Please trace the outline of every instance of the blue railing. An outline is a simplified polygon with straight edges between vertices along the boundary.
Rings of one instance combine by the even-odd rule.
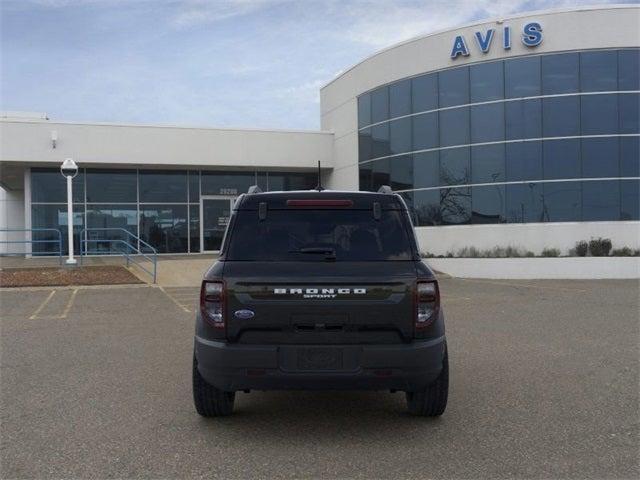
[[[46,228],[36,228],[34,229],[0,229],[0,233],[22,232],[24,233],[29,232],[32,234],[30,239],[14,240],[0,240],[0,244],[31,244],[31,252],[14,252],[8,251],[0,253],[2,255],[27,255],[29,254],[33,256],[43,255],[58,255],[60,264],[62,264],[63,247],[62,246],[62,235],[60,229]],[[35,252],[33,250],[33,244],[57,244],[57,251]],[[55,233],[57,238],[51,239],[33,239],[33,233],[38,233],[40,232],[50,232]]]
[[[86,228],[81,231],[80,236],[80,253],[81,265],[84,256],[91,255],[100,255],[111,254],[122,255],[126,258],[127,266],[132,263],[151,276],[155,284],[157,277],[157,252],[155,248],[124,228]],[[87,238],[87,233],[94,232],[106,232],[108,231],[112,232],[116,231],[127,234],[124,238]],[[108,253],[103,250],[88,250],[88,244],[108,243],[110,248]],[[147,269],[141,261],[137,261],[137,257],[142,257],[142,259],[151,262],[153,268]],[[111,249],[115,245],[115,252]],[[145,252],[143,248],[150,250]]]

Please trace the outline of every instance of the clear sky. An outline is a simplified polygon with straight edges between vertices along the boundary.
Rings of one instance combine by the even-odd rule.
[[[45,112],[57,120],[243,127],[319,129],[319,87],[343,70],[380,49],[404,39],[477,20],[524,11],[589,4],[593,2],[555,0],[421,0],[79,0],[1,0],[1,69],[0,110]]]

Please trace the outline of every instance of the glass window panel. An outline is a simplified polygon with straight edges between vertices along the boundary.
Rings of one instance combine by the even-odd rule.
[[[547,141],[543,142],[543,170],[545,179],[569,179],[581,177],[580,153],[580,139],[567,139],[563,140]]]
[[[542,91],[543,95],[570,93],[579,91],[579,57],[578,53],[567,53],[563,54],[545,55],[541,57],[542,87]]]
[[[86,174],[87,202],[98,203],[120,203],[137,202],[137,171],[131,170],[87,169]]]
[[[151,171],[140,170],[139,173],[139,202],[188,202],[187,174],[183,171]]]
[[[371,134],[371,128],[367,128],[362,130],[358,132],[359,146],[359,162],[371,159],[372,157],[373,148]]]
[[[590,51],[590,52],[580,52],[580,69],[581,91],[585,92],[600,91],[616,91],[618,82],[618,60],[616,51]]]
[[[189,202],[199,202],[200,198],[200,180],[198,171],[189,171]]]
[[[619,141],[618,137],[607,137],[605,138],[585,138],[581,140],[582,152],[582,177],[619,177]]]
[[[640,177],[640,137],[620,137],[620,175],[623,177]]]
[[[465,104],[469,103],[469,70],[467,66],[460,68],[456,68],[439,72],[439,108]]]
[[[47,169],[31,168],[31,201],[35,203],[39,202],[62,203],[67,203],[67,195],[66,178],[62,176],[59,169]],[[73,202],[84,203],[84,174],[83,169],[79,169],[78,174],[72,179],[72,188]]]
[[[259,188],[263,191],[267,191],[269,190],[268,185],[268,173],[266,172],[259,172],[257,175],[257,184]]]
[[[576,136],[580,135],[580,98],[577,96],[565,97],[547,98],[543,99],[543,133],[544,137]]]
[[[201,171],[202,195],[238,195],[247,192],[248,188],[255,183],[255,172],[219,172]]]
[[[488,183],[503,182],[505,179],[505,144],[493,145],[471,147],[471,165],[472,179],[471,183]]]
[[[606,134],[614,134],[618,133],[618,99],[616,94],[610,95],[586,95],[581,97],[581,127],[583,135]]]
[[[121,240],[130,244],[131,238],[122,229],[128,231],[134,235],[138,236],[138,213],[136,204],[126,205],[94,205],[87,206],[87,228],[109,229],[107,230],[87,230],[87,238],[91,240],[88,244],[89,250],[100,254],[121,253],[125,246],[121,243],[96,240]]]
[[[372,141],[372,158],[375,158],[390,155],[389,132],[389,123],[382,124],[371,127]]]
[[[371,122],[375,123],[389,119],[389,90],[387,86],[376,89],[371,94]]]
[[[472,214],[471,223],[476,224],[492,224],[505,222],[505,185],[493,185],[491,186],[472,187]]]
[[[184,253],[188,252],[188,240],[189,232],[188,228],[187,205],[143,205],[140,211],[140,238],[154,247],[160,253]]]
[[[391,154],[405,153],[412,150],[412,123],[410,117],[400,119],[389,122],[390,140],[390,148]]]
[[[423,75],[412,79],[412,111],[414,113],[437,109],[438,107],[438,79],[437,74],[433,74]]]
[[[439,111],[439,121],[440,147],[469,144],[470,143],[469,126],[469,107]]]
[[[371,162],[372,174],[372,191],[376,191],[383,185],[390,185],[390,159],[383,159]]]
[[[502,61],[483,63],[470,66],[470,99],[471,103],[495,100],[504,98],[504,74]]]
[[[552,182],[543,184],[543,217],[545,222],[569,222],[581,220],[581,182]]]
[[[397,82],[389,86],[390,106],[390,118],[407,115],[411,113],[411,80],[407,79],[402,81]]]
[[[413,209],[415,216],[415,221],[417,226],[427,226],[442,225],[442,217],[440,205],[440,190],[435,189],[433,190],[422,190],[413,192]],[[422,246],[428,250],[429,250],[428,246]]]
[[[408,190],[413,188],[413,159],[411,155],[404,155],[390,159],[390,175],[391,187],[394,191],[399,190]]]
[[[359,165],[359,190],[366,191],[372,191],[372,162],[368,162]]]
[[[542,142],[537,141],[535,142],[526,142],[510,143],[505,145],[506,155],[505,165],[506,171],[506,181],[539,180],[543,178],[542,155]]]
[[[191,204],[193,205],[189,205],[189,224],[190,246],[190,252],[195,253],[200,252],[200,217],[199,219],[200,212],[199,205],[195,205]]]
[[[620,50],[618,53],[619,59],[618,76],[618,90],[640,90],[640,49],[634,49],[632,50]]]
[[[422,188],[439,186],[439,152],[436,151],[429,152],[417,153],[413,155],[414,188]]]
[[[541,88],[540,83],[540,57],[536,56],[509,60],[505,61],[505,94],[506,98],[514,98],[540,95]]]
[[[620,181],[590,181],[582,182],[583,202],[583,221],[612,221],[620,219]]]
[[[438,138],[439,134],[438,129],[438,112],[433,112],[431,113],[417,115],[412,118],[413,136],[413,150],[418,150],[436,148],[439,146]]]
[[[362,94],[358,99],[358,124],[359,128],[371,124],[371,99],[370,94]]]
[[[512,184],[506,185],[506,200],[507,210],[506,214],[508,223],[535,223],[543,221],[542,194],[542,185],[537,183],[529,183],[525,184]]]
[[[640,180],[620,180],[621,196],[621,207],[620,220],[640,220]]]
[[[457,225],[470,223],[471,219],[471,189],[468,187],[460,187],[456,188],[446,188],[440,189],[440,208],[443,225]]]
[[[640,133],[640,124],[639,120],[640,114],[640,94],[619,94],[620,116],[620,126],[619,133],[624,134],[636,134]]]
[[[505,116],[506,140],[533,138],[538,138],[542,137],[542,102],[539,98],[530,100],[514,101],[505,103]]]
[[[471,143],[478,143],[504,140],[505,132],[504,103],[498,103],[496,104],[478,105],[471,107]]]
[[[440,185],[453,185],[468,184],[470,179],[470,160],[469,147],[464,147],[460,148],[450,149],[440,151],[440,167],[439,171],[440,177]]]
[[[317,173],[291,173],[269,172],[268,175],[268,191],[275,191],[307,190],[317,187]]]
[[[59,247],[58,239],[62,239],[62,255],[68,255],[68,226],[67,205],[56,205],[39,204],[31,206],[31,218],[32,228],[36,228],[59,229],[60,235],[53,231],[33,232],[31,237],[34,242],[32,245],[32,253],[46,255],[58,255]],[[73,204],[73,213],[74,251],[78,256],[80,253],[80,235],[81,231],[84,227],[84,205],[80,204]],[[20,246],[19,244],[8,244],[9,251],[17,251]]]

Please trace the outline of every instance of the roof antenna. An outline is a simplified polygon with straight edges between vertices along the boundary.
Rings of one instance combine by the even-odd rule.
[[[322,186],[321,181],[321,170],[320,161],[318,161],[318,181],[317,185],[316,190],[321,191],[325,190],[324,189]]]

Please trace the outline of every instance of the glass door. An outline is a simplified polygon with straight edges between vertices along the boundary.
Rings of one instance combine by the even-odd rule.
[[[216,253],[220,251],[224,234],[229,221],[234,200],[234,198],[219,196],[201,196],[201,217],[200,221],[201,229],[201,239],[202,251],[208,253]]]

